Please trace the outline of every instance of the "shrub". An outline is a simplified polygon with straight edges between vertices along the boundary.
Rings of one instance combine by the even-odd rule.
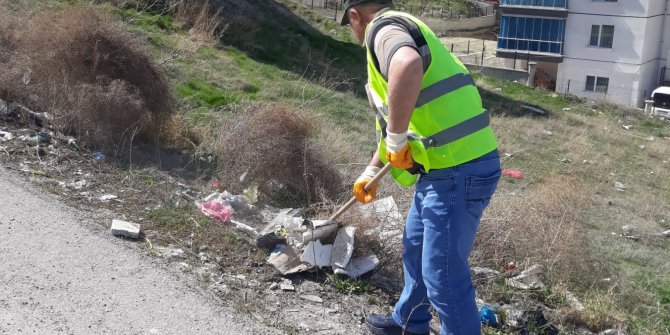
[[[116,153],[136,137],[143,140],[157,139],[163,123],[168,120],[172,112],[172,93],[167,81],[153,61],[148,51],[110,19],[92,9],[84,7],[75,7],[60,11],[46,11],[25,19],[11,18],[2,25],[0,40],[10,42],[0,44],[0,97],[12,101],[17,101],[33,109],[50,113],[54,116],[54,127],[61,132],[78,137],[83,144]]]
[[[218,157],[218,173],[226,188],[237,193],[250,185],[257,185],[261,193],[273,197],[275,201],[286,204],[308,203],[333,197],[337,192],[341,184],[339,174],[329,163],[310,139],[312,124],[311,120],[304,115],[292,111],[278,104],[252,106],[237,117],[224,123],[215,143],[204,143],[208,147],[213,148]]]

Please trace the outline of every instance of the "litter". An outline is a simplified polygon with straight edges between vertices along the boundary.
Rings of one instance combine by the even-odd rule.
[[[356,227],[349,226],[339,230],[336,237],[332,247],[332,252],[330,261],[330,265],[334,268],[345,268],[349,262],[353,253],[354,245],[354,235],[356,231]]]
[[[300,260],[313,266],[323,267],[330,266],[331,260],[331,253],[334,245],[322,245],[320,241],[316,240],[309,243],[301,256]]]
[[[350,261],[348,265],[344,268],[338,268],[334,270],[334,273],[347,276],[353,279],[357,278],[368,272],[372,271],[379,264],[379,260],[376,255],[372,254],[370,255],[356,258]]]
[[[248,198],[251,204],[253,204],[257,202],[258,200],[258,187],[256,186],[252,186],[243,190],[243,194]]]
[[[514,169],[503,169],[501,173],[502,175],[511,177],[515,179],[524,179],[524,175],[522,171]]]
[[[267,261],[270,264],[279,272],[284,275],[300,272],[307,270],[309,266],[302,263],[298,254],[298,252],[294,247],[285,245],[278,245],[273,251]]]
[[[101,160],[105,159],[105,155],[101,152],[97,152],[93,153],[93,159],[96,160]]]
[[[228,223],[232,217],[234,211],[232,207],[227,204],[212,200],[213,201],[208,201],[201,204],[199,206],[200,211],[207,216],[213,219],[215,219],[223,223]]]
[[[338,230],[339,226],[336,222],[331,222],[331,223],[317,228],[308,230],[302,234],[303,238],[303,243],[308,243],[306,242],[317,240],[324,239],[328,237]]]
[[[497,316],[493,310],[487,305],[485,305],[479,310],[481,324],[496,328],[498,325],[498,321]]]
[[[523,104],[522,109],[525,111],[536,114],[537,115],[546,115],[547,113],[547,112],[543,110],[536,107],[535,107],[524,105]]]

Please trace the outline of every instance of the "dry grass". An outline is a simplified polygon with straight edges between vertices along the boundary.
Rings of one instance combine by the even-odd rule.
[[[527,192],[516,194],[499,194],[494,198],[481,223],[472,259],[473,263],[500,269],[506,262],[514,262],[523,267],[534,264],[542,264],[547,267],[549,278],[555,283],[574,279],[575,275],[583,276],[581,265],[587,266],[588,255],[585,245],[587,244],[580,226],[580,217],[590,201],[587,195],[587,191],[582,188],[574,177],[559,175],[551,175],[543,182]]]
[[[26,18],[8,17],[3,23],[1,39],[10,41],[1,45],[0,70],[0,97],[12,101],[18,101],[33,109],[50,113],[54,116],[54,127],[61,132],[78,137],[84,145],[114,153],[120,153],[136,138],[147,140],[158,139],[162,125],[172,114],[172,94],[168,83],[144,47],[109,18],[92,9],[84,7],[71,7],[62,11],[44,11],[32,17]]]
[[[174,15],[175,22],[191,32],[190,37],[199,42],[215,45],[219,40],[224,29],[221,28],[222,22],[220,11],[213,13],[210,6],[209,0],[185,0],[173,1]]]
[[[218,173],[226,188],[234,192],[239,192],[246,187],[256,184],[262,192],[275,200],[285,204],[306,204],[332,198],[340,188],[341,182],[338,173],[325,158],[310,139],[312,128],[311,119],[304,115],[296,113],[278,104],[271,104],[259,106],[251,106],[237,117],[224,122],[219,135],[215,143],[204,143],[207,147],[212,148],[218,157]]]

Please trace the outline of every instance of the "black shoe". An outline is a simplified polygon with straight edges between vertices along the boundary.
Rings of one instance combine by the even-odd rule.
[[[390,315],[383,315],[371,314],[366,317],[365,322],[368,328],[373,334],[378,335],[429,335],[429,333],[414,333],[406,331],[403,333],[402,327],[398,325]]]

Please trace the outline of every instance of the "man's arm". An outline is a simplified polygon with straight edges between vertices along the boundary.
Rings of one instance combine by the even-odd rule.
[[[376,150],[369,164],[367,165],[372,166],[376,166],[374,167],[382,168],[383,166],[379,158],[379,154],[378,150]]]
[[[423,65],[422,60],[417,51],[411,47],[406,46],[398,49],[392,57],[389,68],[388,81],[388,94],[389,116],[387,131],[396,134],[402,134],[406,132],[408,128],[410,118],[420,92],[423,75]]]

